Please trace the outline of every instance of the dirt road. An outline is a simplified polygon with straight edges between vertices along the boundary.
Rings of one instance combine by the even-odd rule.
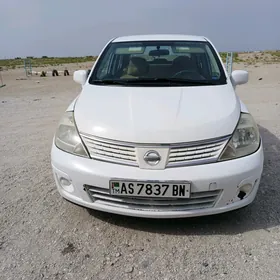
[[[250,82],[238,89],[238,93],[258,122],[265,146],[265,166],[259,192],[255,201],[251,206],[239,211],[216,216],[176,220],[151,220],[131,218],[91,211],[72,204],[62,199],[56,190],[50,167],[50,151],[52,138],[59,118],[70,102],[79,93],[79,86],[72,81],[72,77],[34,77],[30,80],[16,80],[22,73],[20,69],[2,73],[7,86],[0,89],[0,150],[0,279],[28,279],[69,279],[73,280],[94,279],[177,279],[247,279],[280,279],[280,124],[280,65],[265,65],[260,67],[251,66],[246,68],[250,74]]]

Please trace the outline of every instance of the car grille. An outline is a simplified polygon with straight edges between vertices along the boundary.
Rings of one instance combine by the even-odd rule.
[[[209,140],[189,143],[167,144],[160,145],[154,144],[137,144],[104,139],[84,134],[81,134],[82,139],[86,146],[90,154],[91,158],[119,164],[123,164],[131,166],[139,166],[137,158],[137,148],[146,146],[156,150],[157,147],[164,147],[169,149],[169,153],[166,166],[167,168],[172,167],[193,165],[216,162],[221,153],[229,140],[229,136],[221,138]]]
[[[195,164],[211,162],[215,161],[219,156],[224,148],[228,140],[228,138],[218,140],[213,143],[205,143],[194,145],[185,145],[187,146],[182,145],[171,147],[168,160],[167,167]]]
[[[129,165],[138,166],[137,162],[136,157],[135,147],[131,145],[117,143],[112,141],[112,142],[107,140],[105,141],[101,139],[97,138],[93,138],[85,135],[81,135],[84,142],[92,158],[107,161],[126,164]]]
[[[169,199],[171,198],[156,198],[148,199],[150,198],[130,197],[125,197],[111,196],[108,189],[85,185],[85,189],[93,202],[99,204],[116,207],[131,209],[135,210],[150,211],[183,211],[201,209],[209,208],[213,207],[221,194],[221,190],[208,191],[202,192],[192,192],[189,198]]]

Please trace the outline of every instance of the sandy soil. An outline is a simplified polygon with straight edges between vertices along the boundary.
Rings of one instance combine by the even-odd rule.
[[[131,218],[91,211],[72,204],[62,199],[56,190],[50,167],[50,151],[52,138],[59,118],[70,102],[79,92],[80,86],[74,83],[71,76],[49,77],[43,78],[35,76],[28,80],[15,80],[24,76],[23,70],[19,69],[1,72],[7,87],[0,88],[0,143],[1,147],[0,160],[0,279],[6,280],[11,279],[76,279],[209,279],[279,279],[280,275],[280,174],[280,65],[265,65],[247,66],[234,64],[234,68],[247,69],[250,74],[250,80],[248,84],[238,88],[238,93],[258,122],[265,146],[265,167],[260,189],[255,202],[249,207],[239,211],[216,216],[191,219],[160,221]],[[71,75],[74,69],[79,69],[80,65],[68,66]],[[86,68],[91,65],[80,66]]]

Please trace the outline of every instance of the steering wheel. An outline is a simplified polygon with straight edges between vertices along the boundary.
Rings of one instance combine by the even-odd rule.
[[[191,78],[192,79],[204,80],[205,78],[201,75],[195,71],[189,70],[182,70],[178,72],[173,75],[172,78],[175,78],[179,76],[184,76],[182,77],[186,78],[186,76]]]

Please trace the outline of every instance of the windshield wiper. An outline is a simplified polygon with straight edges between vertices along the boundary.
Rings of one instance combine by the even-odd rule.
[[[127,85],[127,81],[125,79],[124,81],[122,80],[105,79],[103,80],[93,80],[92,82],[93,84],[106,85]]]
[[[180,86],[187,85],[191,86],[194,85],[217,85],[217,83],[209,81],[210,80],[192,80],[173,78],[142,78],[138,79],[137,78],[133,79],[113,79],[93,80],[92,82],[93,84],[106,85],[121,85],[125,86],[130,85],[174,85]]]
[[[188,79],[170,78],[139,78],[141,79],[136,79],[124,80],[129,84],[159,84],[186,85],[217,85],[217,83],[207,80],[192,80]]]

